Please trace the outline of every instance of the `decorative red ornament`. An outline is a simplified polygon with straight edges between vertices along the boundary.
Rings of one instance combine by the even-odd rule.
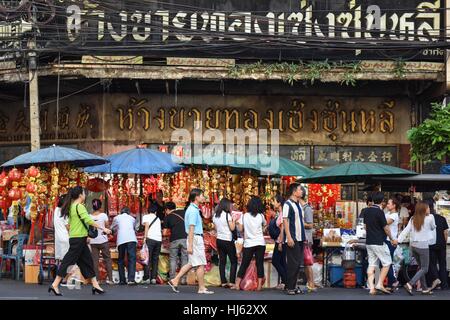
[[[13,169],[9,172],[8,177],[10,181],[15,181],[19,182],[21,178],[21,172],[17,169],[15,168]]]
[[[31,194],[35,194],[37,192],[37,188],[38,189],[36,184],[32,183],[28,183],[26,187],[26,192]]]
[[[5,188],[7,187],[9,182],[9,178],[5,176],[6,177],[0,178],[0,186],[1,188]]]
[[[37,167],[33,166],[31,166],[27,171],[27,175],[30,177],[34,177],[34,178],[38,176],[39,174],[39,169]]]
[[[108,189],[109,187],[109,182],[106,181],[100,178],[94,178],[87,181],[87,188],[89,191],[96,192],[102,192]]]
[[[21,197],[21,192],[19,188],[15,187],[14,187],[8,192],[8,196],[11,200],[16,201],[20,199]]]

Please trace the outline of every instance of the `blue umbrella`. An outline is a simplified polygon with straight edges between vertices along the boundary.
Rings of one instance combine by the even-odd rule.
[[[103,164],[108,162],[106,159],[97,155],[75,149],[53,145],[49,147],[29,152],[21,155],[3,164],[1,167],[25,167],[33,165],[39,165],[57,163],[61,163],[61,162],[73,164],[77,167],[83,167]]]
[[[110,163],[97,166],[88,167],[84,169],[85,172],[92,173],[102,173],[125,174],[142,174],[144,175],[153,174],[172,173],[180,171],[183,167],[173,162],[171,154],[145,148],[135,148],[133,149],[111,155],[105,158],[110,161]]]
[[[441,174],[450,174],[450,164],[443,166],[440,171],[441,171]]]

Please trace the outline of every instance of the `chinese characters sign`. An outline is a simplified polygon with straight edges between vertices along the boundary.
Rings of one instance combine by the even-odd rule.
[[[360,146],[344,147],[322,146],[314,146],[314,166],[324,167],[347,162],[375,162],[393,166],[397,166],[397,147],[374,147]]]

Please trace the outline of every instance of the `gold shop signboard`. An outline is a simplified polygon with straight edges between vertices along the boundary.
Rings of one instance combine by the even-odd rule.
[[[214,128],[223,131],[227,129],[279,129],[280,144],[289,145],[367,145],[400,144],[407,143],[406,132],[410,127],[410,102],[403,98],[379,97],[296,96],[255,96],[185,95],[164,95],[132,96],[121,94],[110,94],[105,97],[104,104],[101,95],[89,95],[73,97],[60,101],[59,114],[57,118],[55,105],[45,105],[40,109],[41,133],[43,142],[54,142],[57,133],[59,141],[101,141],[127,144],[171,142],[171,136],[175,129],[186,129],[193,133],[194,121],[201,121],[203,131]],[[20,106],[14,108],[4,106],[0,108],[0,144],[14,144],[29,142],[29,114]]]

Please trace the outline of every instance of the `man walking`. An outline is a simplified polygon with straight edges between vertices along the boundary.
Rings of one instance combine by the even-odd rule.
[[[386,294],[390,294],[391,292],[382,286],[390,268],[392,261],[389,249],[385,242],[386,234],[391,242],[393,239],[383,211],[381,205],[385,196],[380,192],[375,192],[372,197],[374,205],[366,209],[364,213],[364,221],[366,228],[366,245],[369,262],[369,266],[367,271],[368,279],[368,283],[371,295],[375,295],[377,291]],[[378,283],[374,288],[375,276],[375,269],[379,264],[380,261],[382,266]]]
[[[165,205],[165,213],[164,228],[169,229],[171,233],[170,234],[170,279],[175,278],[178,265],[178,258],[180,257],[181,267],[188,263],[187,244],[187,236],[185,228],[185,220],[184,218],[185,214],[185,210],[176,210],[176,206],[174,202],[167,202]],[[186,284],[186,275],[181,280],[181,284]]]
[[[289,198],[285,203],[283,207],[283,224],[286,237],[287,249],[286,247],[287,261],[287,285],[286,283],[287,294],[292,295],[302,293],[299,287],[297,289],[297,281],[300,267],[303,262],[304,256],[303,252],[304,248],[304,241],[306,241],[305,231],[302,210],[299,201],[302,196],[302,190],[301,185],[297,183],[294,183],[289,186],[288,194]]]
[[[199,207],[205,200],[202,189],[192,189],[189,196],[189,205],[185,213],[185,230],[188,235],[187,243],[188,263],[183,266],[175,278],[168,281],[168,283],[174,292],[179,292],[178,285],[182,277],[192,268],[197,268],[196,273],[199,287],[198,294],[213,294],[214,292],[207,289],[204,283],[204,268],[207,263],[205,253],[205,249],[203,239],[203,232],[202,219]]]

